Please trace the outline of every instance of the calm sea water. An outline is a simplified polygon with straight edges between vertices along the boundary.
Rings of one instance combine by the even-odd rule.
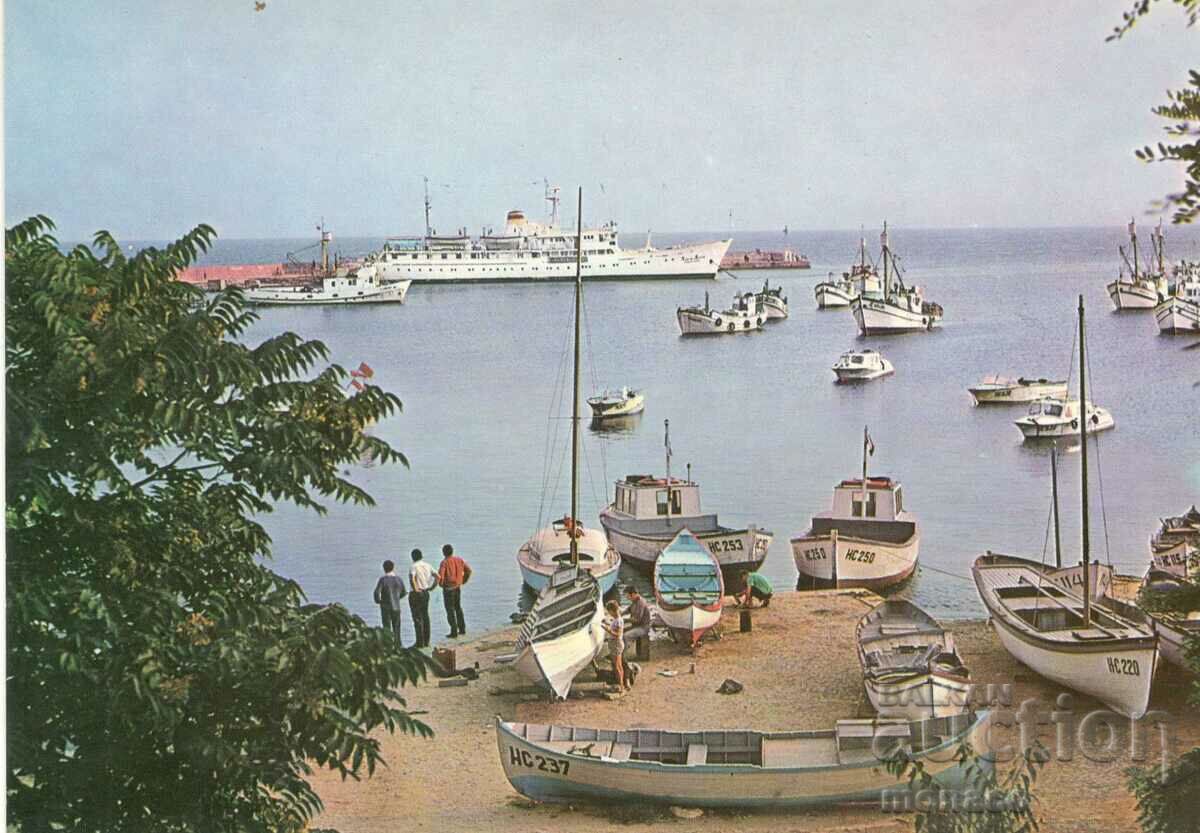
[[[1050,487],[1047,448],[1023,443],[1013,423],[1021,408],[976,408],[965,388],[988,373],[1065,376],[1071,361],[1077,295],[1083,293],[1088,312],[1092,399],[1113,411],[1118,427],[1099,437],[1092,487],[1093,552],[1127,572],[1143,569],[1148,537],[1160,518],[1200,501],[1200,359],[1200,350],[1183,350],[1188,339],[1159,336],[1151,314],[1113,314],[1103,284],[1115,275],[1122,229],[895,230],[891,238],[913,281],[946,309],[943,329],[929,334],[860,339],[849,311],[816,311],[811,287],[830,271],[842,272],[856,255],[858,232],[792,232],[785,242],[812,258],[811,271],[749,272],[719,280],[588,284],[585,291],[584,391],[625,384],[646,389],[647,411],[628,432],[583,431],[582,518],[593,524],[617,477],[630,473],[663,473],[663,419],[670,419],[675,473],[690,465],[705,507],[727,523],[755,523],[776,533],[764,570],[778,588],[793,588],[796,577],[787,539],[807,528],[810,515],[827,508],[834,483],[859,472],[863,425],[868,425],[877,448],[869,469],[898,478],[921,527],[921,570],[904,592],[936,616],[972,616],[983,612],[968,574],[972,558],[987,549],[1040,557],[1046,539]],[[412,466],[358,467],[351,474],[379,501],[375,509],[333,506],[325,518],[284,506],[265,520],[275,540],[275,568],[299,581],[314,601],[339,601],[374,622],[371,590],[384,557],[407,566],[409,549],[420,546],[435,563],[442,543],[451,542],[476,570],[463,599],[470,630],[500,625],[516,610],[520,581],[514,553],[539,525],[567,511],[569,412],[571,285],[414,286],[404,307],[266,309],[250,337],[254,340],[286,329],[326,342],[334,360],[350,368],[365,360],[376,370],[375,380],[401,397],[405,412],[374,429],[409,457]],[[678,304],[727,302],[734,292],[760,285],[765,277],[786,287],[792,318],[755,335],[680,339],[673,315]],[[896,365],[895,376],[857,387],[836,386],[829,367],[843,350],[876,346]],[[1063,536],[1068,558],[1079,554],[1079,454],[1070,453],[1060,466]],[[308,241],[224,241],[209,257],[214,263],[277,259]],[[1168,255],[1200,258],[1200,232],[1169,229]],[[736,234],[735,248],[782,248],[783,234]],[[380,241],[340,240],[345,253],[368,251]],[[440,603],[433,601],[435,635],[445,633]],[[657,244],[714,235],[655,235]]]

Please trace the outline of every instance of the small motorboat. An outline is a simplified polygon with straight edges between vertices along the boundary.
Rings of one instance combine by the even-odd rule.
[[[1018,418],[1015,422],[1025,439],[1072,437],[1079,435],[1080,431],[1079,415],[1079,400],[1050,397],[1034,401],[1025,417]],[[1113,417],[1107,409],[1096,406],[1089,400],[1086,406],[1086,431],[1090,434],[1110,429],[1116,426]]]
[[[610,591],[615,584],[620,565],[620,556],[610,545],[602,529],[585,527],[567,516],[541,529],[519,549],[517,559],[524,583],[536,593],[545,588],[554,572],[571,559],[571,536],[576,538],[578,565],[593,575],[600,585],[602,593]]]
[[[767,314],[753,292],[735,294],[731,308],[724,310],[715,310],[710,307],[708,294],[706,291],[704,307],[681,307],[677,309],[677,322],[682,335],[727,334],[755,331],[761,329],[766,320]]]
[[[914,720],[958,714],[968,707],[971,694],[969,673],[956,651],[953,635],[920,608],[906,600],[885,600],[863,616],[856,628],[858,654],[867,695],[880,717]]]
[[[761,309],[765,312],[767,321],[787,319],[789,317],[788,300],[782,293],[782,286],[771,289],[768,281],[764,281],[763,289],[755,294],[755,298]]]
[[[748,808],[816,806],[863,802],[875,803],[906,789],[883,763],[902,749],[947,789],[965,783],[967,765],[954,754],[965,744],[981,756],[978,766],[989,767],[990,712],[984,711],[915,722],[888,720],[838,720],[832,730],[769,732],[696,728],[686,732],[651,728],[609,729],[496,721],[497,748],[506,778],[519,793],[538,801],[561,803],[591,801],[630,806],[643,804]]]
[[[645,400],[643,392],[624,386],[618,390],[605,390],[602,394],[587,399],[587,403],[591,407],[594,420],[630,416],[643,412],[645,405]]]
[[[704,635],[720,621],[723,603],[724,587],[720,566],[715,556],[689,530],[683,529],[660,553],[654,567],[653,586],[660,617],[676,641],[681,641],[694,650]]]
[[[882,377],[894,373],[894,368],[891,362],[882,356],[878,351],[871,349],[857,351],[849,351],[842,354],[832,368],[837,377],[837,381],[844,383],[865,381]]]
[[[523,622],[515,647],[514,667],[525,677],[560,700],[567,698],[573,679],[598,656],[603,648],[604,632],[602,624],[604,611],[600,587],[594,576],[587,570],[567,564],[553,572]]]
[[[1024,403],[1046,398],[1054,398],[1065,399],[1068,394],[1067,380],[1050,380],[1046,378],[1013,378],[996,375],[988,375],[979,383],[968,389],[977,405],[994,404]]]

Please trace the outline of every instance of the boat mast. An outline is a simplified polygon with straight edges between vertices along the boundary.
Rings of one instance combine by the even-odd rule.
[[[431,204],[428,186],[428,177],[424,177],[424,201],[425,223],[425,230],[426,238],[432,237],[432,231],[430,221],[430,216]]]
[[[1162,231],[1162,223],[1160,218],[1156,231],[1157,245],[1157,252],[1158,272],[1160,275],[1165,274],[1164,263],[1164,237]]]
[[[317,228],[320,233],[320,244],[321,254],[322,274],[326,276],[329,272],[328,259],[328,254],[329,244],[331,240],[331,233],[327,231],[322,217],[320,224]]]
[[[1089,565],[1090,557],[1088,514],[1087,425],[1085,328],[1083,294],[1079,294],[1080,385],[1080,394],[1079,415],[1081,446],[1081,489],[1082,531],[1082,574],[1084,606],[1083,611],[1083,628],[1090,627],[1091,611]]]
[[[868,495],[867,478],[867,468],[869,437],[868,425],[864,427],[863,451],[862,472],[862,488],[861,517],[866,518],[866,511]]]
[[[1134,272],[1133,278],[1135,281],[1139,278],[1137,240],[1135,230],[1135,223],[1132,217],[1128,227],[1129,234],[1132,243],[1133,257],[1134,262],[1133,266]]]
[[[577,474],[579,445],[580,336],[581,328],[581,303],[582,287],[581,264],[582,222],[582,187],[578,191],[577,222],[577,245],[574,322],[574,367],[572,415],[572,452],[571,456],[572,468],[571,497],[570,563],[577,567],[579,562],[577,533],[578,525],[578,478]]]
[[[883,293],[885,302],[889,296],[889,258],[887,224],[885,220],[881,237],[882,254],[884,271]]]
[[[1062,558],[1059,515],[1057,465],[1057,450],[1056,446],[1051,446],[1050,455],[1052,479],[1052,503],[1055,543],[1056,568],[1062,568]]]
[[[670,515],[670,508],[669,491],[671,479],[670,476],[671,449],[669,439],[669,419],[664,419],[664,425],[665,439],[664,439],[666,463],[666,478],[668,489],[668,497],[667,514]]]

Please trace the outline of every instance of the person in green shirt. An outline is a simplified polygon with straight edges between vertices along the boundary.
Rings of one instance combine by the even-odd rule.
[[[741,603],[744,607],[751,607],[754,600],[760,601],[763,608],[768,607],[773,594],[773,588],[769,581],[757,572],[748,572],[743,575],[745,590],[740,599]]]

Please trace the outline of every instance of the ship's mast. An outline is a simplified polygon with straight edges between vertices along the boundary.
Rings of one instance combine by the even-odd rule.
[[[431,203],[428,185],[428,177],[424,177],[424,202],[425,224],[425,233],[427,238],[432,237],[432,232],[430,220]]]
[[[671,479],[670,477],[671,449],[669,438],[669,419],[664,419],[664,438],[666,465],[666,479],[668,487],[668,517],[670,514],[670,508],[669,491]]]
[[[323,218],[317,228],[320,234],[320,244],[321,254],[322,274],[328,274],[329,270],[329,247],[332,237],[331,233],[325,229]]]
[[[1082,521],[1082,576],[1084,605],[1083,610],[1083,628],[1090,628],[1091,610],[1090,587],[1090,556],[1088,502],[1087,436],[1086,362],[1084,310],[1083,294],[1079,294],[1079,298],[1080,386],[1079,419],[1081,446],[1081,499]]]
[[[886,302],[890,295],[889,264],[889,251],[887,227],[887,223],[885,220],[881,236],[881,240],[884,277],[883,286],[883,295]]]
[[[1135,281],[1139,278],[1137,241],[1135,229],[1135,223],[1132,217],[1128,226],[1128,230],[1132,244],[1133,256],[1133,265],[1134,273],[1133,277]]]
[[[1062,568],[1062,562],[1058,495],[1057,458],[1057,447],[1051,446],[1050,453],[1052,481],[1052,505],[1055,541],[1055,548],[1056,568]]]
[[[551,226],[557,227],[559,222],[559,205],[560,201],[559,192],[559,187],[550,185],[548,179],[544,179],[545,191],[545,200],[551,204]]]
[[[1160,217],[1155,236],[1157,240],[1157,253],[1158,271],[1160,275],[1165,274],[1164,261],[1164,237],[1162,231],[1162,222]]]
[[[579,566],[577,533],[578,525],[578,484],[580,352],[582,289],[581,256],[582,224],[582,187],[578,192],[577,227],[577,264],[575,286],[574,335],[574,369],[572,415],[572,472],[571,495],[570,557],[571,565]]]

